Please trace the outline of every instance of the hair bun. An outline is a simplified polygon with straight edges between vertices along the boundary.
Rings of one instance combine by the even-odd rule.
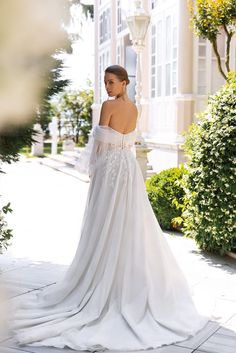
[[[105,69],[105,73],[111,73],[117,76],[120,81],[126,81],[127,86],[130,82],[129,77],[128,79],[128,74],[125,68],[119,65],[111,65]]]

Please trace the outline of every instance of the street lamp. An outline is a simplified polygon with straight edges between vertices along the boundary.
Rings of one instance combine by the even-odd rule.
[[[135,100],[138,111],[138,139],[142,141],[140,126],[141,112],[142,114],[141,97],[142,88],[141,77],[141,54],[145,46],[145,39],[147,31],[150,21],[150,17],[141,6],[141,0],[135,0],[135,6],[134,13],[128,16],[127,16],[126,20],[130,31],[133,47],[137,55],[136,70],[136,84],[135,89],[136,93],[135,96]]]
[[[137,130],[136,150],[137,158],[139,162],[143,175],[144,179],[146,179],[147,161],[147,153],[152,149],[148,149],[141,134],[140,122],[142,113],[141,96],[142,91],[141,74],[141,54],[145,46],[145,39],[147,31],[150,21],[150,17],[142,7],[141,4],[141,0],[135,0],[134,2],[135,4],[134,13],[127,16],[126,20],[128,27],[130,31],[133,48],[137,54],[136,69],[136,73],[135,100],[138,111]]]

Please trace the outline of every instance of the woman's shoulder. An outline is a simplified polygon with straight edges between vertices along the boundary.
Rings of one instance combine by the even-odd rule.
[[[119,99],[113,99],[111,100],[107,100],[102,103],[102,111],[108,113],[108,114],[112,114],[118,110],[116,109],[121,109],[125,111],[127,110],[136,114],[136,116],[138,112],[137,107],[134,102],[130,100],[124,101],[123,101]]]
[[[116,100],[105,100],[107,101],[103,101],[101,108],[102,111],[104,112],[108,112],[112,110],[115,106],[114,101]]]
[[[120,105],[118,106],[129,106],[135,108],[133,109],[137,109],[137,108],[134,102],[129,99],[124,101],[125,100],[123,100],[119,98],[118,99],[114,99],[105,101],[102,103],[104,103],[108,106],[112,107]]]

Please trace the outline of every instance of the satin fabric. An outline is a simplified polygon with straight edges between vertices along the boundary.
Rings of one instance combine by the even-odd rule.
[[[91,178],[83,220],[80,240],[75,256],[64,277],[54,285],[46,288],[37,293],[33,293],[31,297],[18,303],[15,309],[12,328],[18,343],[22,345],[41,346],[51,346],[61,348],[66,346],[76,350],[140,350],[154,348],[184,340],[198,332],[207,323],[207,318],[200,316],[193,303],[188,285],[165,239],[148,199],[142,174],[133,152],[136,135],[135,131],[125,135],[110,128],[97,125],[93,130],[89,148],[90,154],[86,156]]]

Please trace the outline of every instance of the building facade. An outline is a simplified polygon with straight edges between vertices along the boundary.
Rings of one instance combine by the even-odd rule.
[[[195,114],[205,108],[208,95],[215,92],[224,82],[217,68],[217,62],[210,43],[195,36],[190,29],[189,14],[187,6],[187,0],[143,0],[142,4],[144,8],[151,16],[151,22],[148,29],[145,47],[142,56],[142,106],[141,127],[142,133],[148,145],[152,150],[148,155],[149,161],[155,171],[159,171],[170,167],[177,166],[186,159],[180,146],[183,141],[182,132],[187,130],[190,124],[196,119]],[[128,87],[129,96],[134,100],[135,90],[136,55],[133,49],[125,17],[133,10],[133,3],[125,0],[96,0],[95,5],[95,38],[99,38],[95,42],[95,101],[93,107],[93,116],[94,124],[98,123],[101,104],[107,97],[103,82],[104,76],[104,70],[108,65],[119,64],[127,69],[131,83]],[[235,70],[236,66],[236,44],[234,39],[231,52],[231,68]],[[225,38],[223,34],[219,36],[219,47],[222,60],[225,54]]]

